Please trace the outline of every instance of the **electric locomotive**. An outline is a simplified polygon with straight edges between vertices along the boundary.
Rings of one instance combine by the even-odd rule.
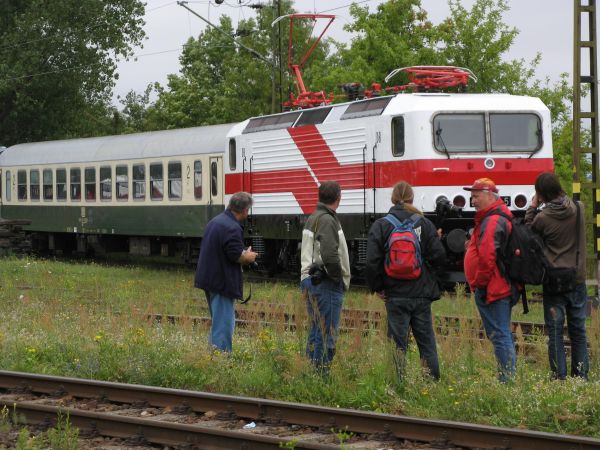
[[[242,189],[252,194],[255,201],[246,228],[249,243],[260,253],[259,264],[270,273],[297,270],[302,227],[316,205],[319,182],[337,180],[342,188],[342,199],[338,211],[351,251],[353,273],[358,274],[365,261],[367,233],[371,223],[389,210],[392,185],[404,179],[414,186],[416,205],[443,230],[443,238],[451,256],[448,271],[450,281],[462,280],[462,245],[475,213],[463,188],[482,176],[494,179],[504,200],[517,215],[524,212],[533,193],[533,182],[540,172],[553,170],[550,111],[539,99],[514,95],[416,92],[395,94],[251,118],[241,123],[117,136],[22,144],[9,147],[0,155],[3,183],[1,215],[6,219],[32,219],[28,230],[35,233],[37,249],[52,252],[126,250],[133,254],[177,255],[193,263],[201,241],[204,225],[226,205],[231,194]]]

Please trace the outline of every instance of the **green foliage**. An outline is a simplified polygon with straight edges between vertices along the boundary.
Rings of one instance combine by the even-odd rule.
[[[68,414],[65,416],[59,413],[57,420],[57,424],[52,428],[47,431],[47,439],[51,450],[78,450],[78,444],[79,430],[71,425]]]
[[[0,135],[4,145],[32,141],[101,134],[111,130],[107,107],[114,82],[117,58],[127,58],[131,53],[133,46],[139,44],[144,36],[143,25],[144,4],[139,0],[58,0],[49,2],[44,0],[18,0],[0,2],[0,117]]]

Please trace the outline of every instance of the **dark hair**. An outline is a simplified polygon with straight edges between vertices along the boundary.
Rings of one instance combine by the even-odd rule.
[[[536,192],[543,202],[548,202],[552,201],[558,197],[565,194],[560,182],[559,178],[553,173],[545,172],[540,174],[537,178],[535,182],[535,188]]]
[[[231,196],[227,209],[237,213],[241,213],[245,210],[252,206],[253,200],[251,196],[246,192],[237,192]]]
[[[341,196],[341,188],[339,184],[335,181],[327,181],[322,183],[319,187],[319,201],[324,204],[330,205],[336,202]]]

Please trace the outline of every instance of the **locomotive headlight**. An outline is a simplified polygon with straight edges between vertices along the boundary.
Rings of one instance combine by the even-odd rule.
[[[466,200],[464,196],[460,195],[456,195],[453,199],[453,205],[458,208],[464,208],[466,204]]]
[[[514,202],[515,206],[520,209],[524,208],[525,207],[527,203],[527,199],[525,195],[521,194],[519,194],[515,197]]]

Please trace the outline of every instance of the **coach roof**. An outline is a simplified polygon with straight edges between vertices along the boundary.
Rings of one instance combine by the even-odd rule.
[[[91,163],[95,162],[117,160],[134,160],[146,158],[156,158],[194,154],[223,153],[226,147],[227,134],[234,124],[218,125],[122,135],[19,144],[7,148],[0,156],[2,167],[11,166],[53,164]]]

